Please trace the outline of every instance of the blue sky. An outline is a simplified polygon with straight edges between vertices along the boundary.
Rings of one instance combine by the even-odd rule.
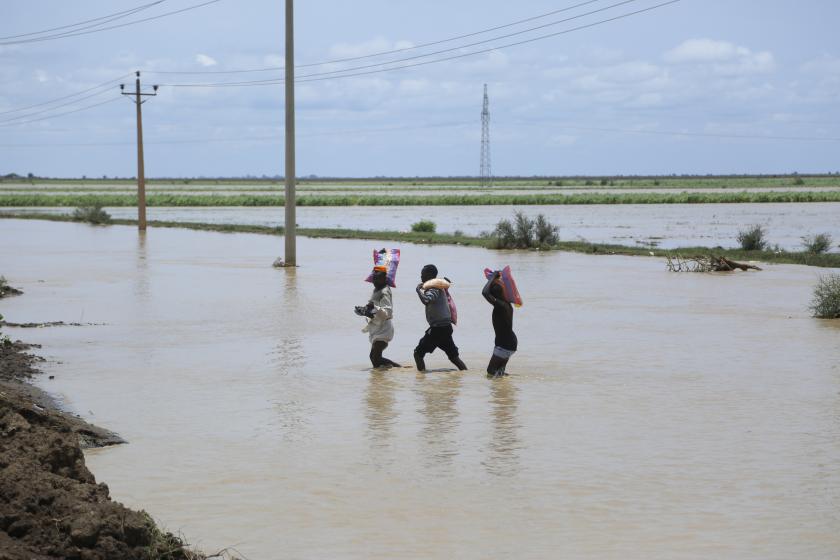
[[[465,0],[443,2],[300,0],[296,3],[296,64],[301,65],[409,48],[392,55],[297,69],[298,76],[368,65],[450,49],[448,53],[414,59],[403,64],[452,56],[568,30],[554,37],[443,62],[352,77],[297,83],[297,175],[346,176],[478,175],[482,86],[490,88],[492,172],[497,175],[526,175],[834,172],[840,170],[840,42],[835,38],[840,5],[830,0],[685,0],[601,25],[597,22],[660,4],[659,0],[598,0],[544,18],[535,16],[581,4],[582,0],[513,2]],[[140,69],[144,85],[161,84],[159,95],[143,105],[147,177],[274,175],[283,174],[283,85],[224,87],[182,87],[187,84],[261,80],[282,77],[282,70],[233,74],[181,74],[283,66],[283,0],[221,0],[193,10],[122,28],[44,42],[16,43],[16,39],[0,39],[0,172],[70,177],[129,176],[136,174],[134,106],[118,94],[119,78]],[[153,0],[2,0],[1,38],[72,24],[148,4]],[[150,17],[200,4],[204,0],[166,0],[112,24]],[[529,22],[425,48],[412,47],[508,24],[531,17]],[[39,105],[110,81],[114,84],[51,104]],[[504,39],[493,38],[542,25],[546,27]],[[56,115],[107,101],[111,102],[65,115]]]

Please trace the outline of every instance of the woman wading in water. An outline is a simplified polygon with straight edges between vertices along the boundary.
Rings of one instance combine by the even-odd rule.
[[[492,317],[492,322],[495,334],[494,348],[493,353],[487,367],[488,376],[493,377],[506,375],[505,368],[510,357],[516,352],[518,343],[517,338],[512,328],[513,310],[512,304],[505,299],[503,287],[500,280],[501,272],[496,270],[488,279],[482,291],[484,298],[493,306]]]

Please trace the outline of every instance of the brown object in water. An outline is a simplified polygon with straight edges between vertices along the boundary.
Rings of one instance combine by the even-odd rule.
[[[709,255],[705,256],[701,256],[683,257],[679,255],[666,255],[668,270],[675,272],[727,272],[739,269],[744,271],[749,270],[763,270],[759,267],[751,264],[737,262],[722,256]]]

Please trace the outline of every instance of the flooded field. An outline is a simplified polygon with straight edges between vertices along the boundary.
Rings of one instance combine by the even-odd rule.
[[[416,220],[429,219],[436,223],[438,232],[462,232],[469,236],[492,230],[500,219],[511,218],[518,208],[531,217],[542,212],[553,223],[560,227],[559,233],[562,240],[584,239],[596,243],[639,244],[667,248],[691,246],[737,247],[737,232],[755,224],[765,226],[771,246],[777,244],[785,250],[801,250],[802,237],[826,232],[840,242],[840,202],[818,203],[658,204],[616,205],[488,206],[304,207],[297,208],[297,222],[300,227],[406,231]],[[283,207],[149,207],[148,214],[149,220],[160,220],[276,226],[283,225]],[[38,212],[50,214],[70,214],[71,208],[2,208],[0,212]],[[114,218],[136,218],[136,208],[106,208]],[[832,251],[839,251],[835,243]]]
[[[434,197],[444,195],[506,196],[511,195],[590,194],[674,194],[683,192],[698,193],[742,192],[757,193],[772,191],[779,192],[840,192],[840,185],[827,186],[799,187],[792,186],[772,187],[695,187],[687,188],[669,187],[621,188],[597,187],[540,187],[530,188],[518,187],[514,189],[501,187],[488,188],[440,187],[384,187],[380,186],[360,187],[334,187],[328,188],[298,187],[297,194],[306,196],[363,195],[374,195],[383,197],[408,195]],[[283,186],[258,188],[195,186],[175,187],[151,186],[146,188],[149,194],[177,194],[209,196],[268,195],[275,194],[282,197],[284,191]],[[0,194],[23,194],[38,193],[46,195],[59,196],[79,194],[90,195],[123,194],[134,195],[137,191],[136,187],[120,185],[107,188],[62,188],[52,185],[45,187],[11,188],[7,186],[0,186]]]
[[[0,272],[26,294],[0,302],[7,321],[79,321],[90,326],[8,330],[13,336],[43,345],[45,376],[37,381],[83,417],[120,433],[130,444],[88,453],[88,465],[118,500],[147,512],[209,553],[231,545],[248,558],[481,558],[826,559],[840,556],[840,323],[811,319],[806,308],[820,270],[788,265],[766,266],[763,272],[728,274],[673,274],[657,259],[404,245],[395,294],[396,338],[385,355],[406,365],[424,328],[423,308],[412,291],[421,266],[432,261],[453,281],[460,319],[455,338],[471,371],[456,373],[437,352],[427,361],[432,372],[368,370],[368,343],[352,307],[367,301],[371,242],[299,239],[299,269],[280,271],[269,266],[284,246],[278,237],[153,229],[140,238],[135,229],[3,219],[0,223]],[[480,296],[483,267],[511,264],[526,303],[513,318],[521,349],[511,360],[509,378],[488,381],[482,372],[492,348],[490,309]]]

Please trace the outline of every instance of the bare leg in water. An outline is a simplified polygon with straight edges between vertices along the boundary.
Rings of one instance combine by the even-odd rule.
[[[371,362],[375,368],[384,367],[401,367],[400,365],[386,358],[382,355],[388,344],[386,341],[377,340],[372,343],[370,355]]]

